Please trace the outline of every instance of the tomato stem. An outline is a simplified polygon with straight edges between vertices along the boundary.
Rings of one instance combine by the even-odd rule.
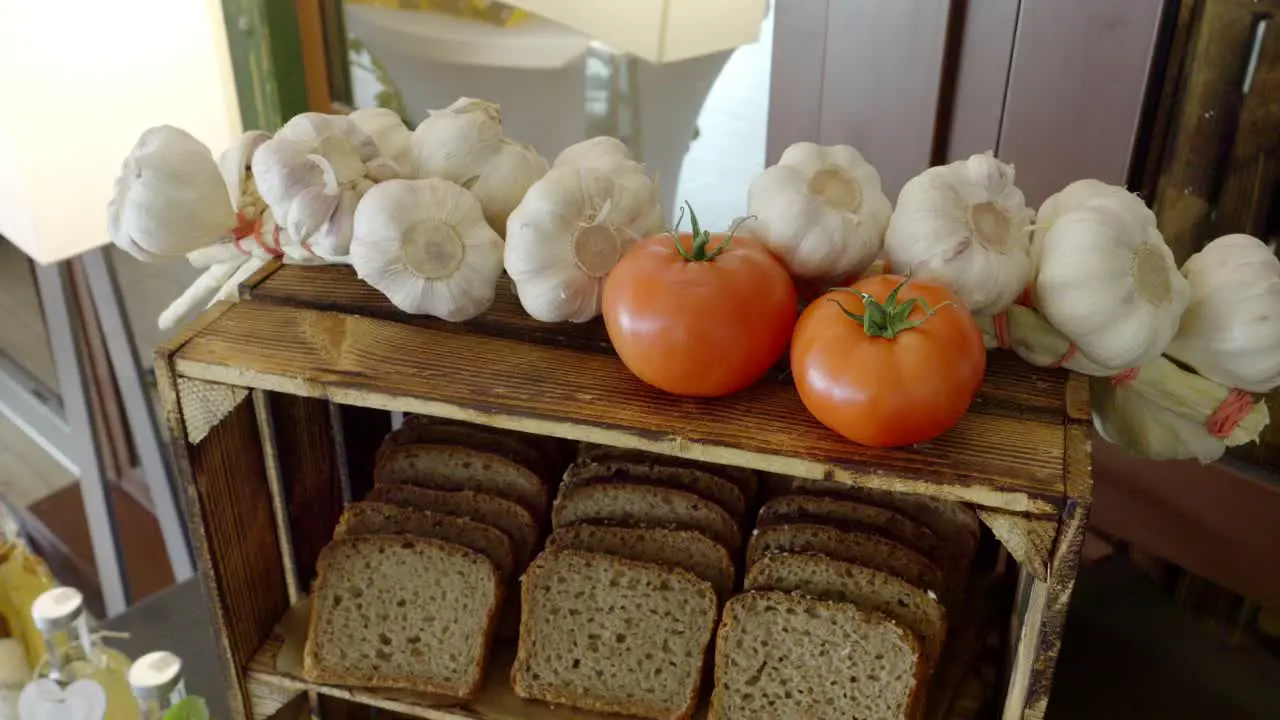
[[[859,314],[848,310],[840,301],[833,298],[828,300],[837,305],[846,316],[862,325],[864,330],[868,336],[890,339],[905,331],[918,327],[944,307],[951,305],[951,301],[944,302],[935,307],[930,307],[927,301],[919,298],[909,298],[899,304],[898,297],[900,292],[910,279],[908,274],[889,294],[882,303],[870,294],[846,287],[832,289],[853,293],[859,296],[864,304],[864,314]],[[918,304],[925,310],[925,316],[918,320],[911,320],[910,315]]]
[[[735,234],[743,223],[755,216],[740,218],[732,227],[722,243],[709,252],[707,248],[711,241],[711,233],[701,227],[690,203],[686,201],[685,206],[680,208],[680,212],[674,227],[667,232],[673,237],[677,251],[686,261],[695,262],[706,262],[713,261],[729,248]],[[692,229],[692,250],[686,251],[680,242],[679,229],[684,217],[686,206],[690,217]]]

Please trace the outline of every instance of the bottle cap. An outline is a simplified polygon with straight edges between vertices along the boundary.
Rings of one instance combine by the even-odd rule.
[[[70,587],[58,587],[40,594],[34,602],[31,610],[33,622],[41,632],[51,632],[67,628],[77,621],[83,612],[84,608],[83,595],[77,590]]]
[[[143,656],[131,664],[128,674],[128,681],[134,695],[139,698],[165,698],[171,695],[181,681],[182,663],[179,657],[169,651],[154,651]]]

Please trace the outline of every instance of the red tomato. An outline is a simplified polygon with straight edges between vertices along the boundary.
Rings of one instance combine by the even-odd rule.
[[[748,387],[765,374],[784,352],[797,319],[797,295],[787,270],[761,243],[749,237],[701,231],[693,216],[693,234],[666,234],[647,238],[632,247],[607,276],[602,299],[604,320],[610,338],[622,362],[642,380],[671,394],[698,397],[723,396]]]
[[[883,275],[860,280],[849,289],[832,290],[808,307],[797,323],[791,346],[791,368],[800,397],[813,416],[834,431],[858,443],[882,448],[929,441],[957,424],[982,385],[986,356],[980,330],[971,315],[948,289],[928,281],[905,281],[901,276]],[[869,328],[848,313],[870,318]],[[870,295],[876,302],[866,303],[858,293]]]

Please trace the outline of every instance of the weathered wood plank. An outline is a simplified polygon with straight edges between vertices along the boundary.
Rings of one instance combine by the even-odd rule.
[[[264,469],[271,498],[271,504],[277,528],[277,542],[283,568],[287,595],[290,603],[295,603],[305,594],[301,587],[290,521],[286,483],[280,460],[275,428],[275,422],[270,405],[271,394],[262,390],[252,390],[252,400],[263,450]],[[261,714],[254,699],[254,716]]]
[[[1028,573],[1040,581],[1047,581],[1049,563],[1058,527],[1057,517],[1042,517],[1022,515],[981,508],[976,512],[999,541]]]
[[[382,410],[331,403],[330,408],[330,418],[338,450],[339,469],[343,499],[347,502],[363,498],[373,484],[374,460],[378,449],[391,428],[390,413]]]
[[[494,306],[481,316],[465,323],[452,323],[424,316],[410,316],[399,311],[379,292],[356,278],[351,268],[331,266],[314,267],[284,266],[249,289],[246,297],[260,303],[331,311],[384,319],[445,332],[511,339],[559,348],[567,348],[612,354],[612,347],[601,322],[548,324],[537,321],[527,315],[505,283],[501,286]],[[1060,422],[1063,416],[1063,395],[1077,398],[1066,412],[1079,412],[1079,389],[1068,393],[1069,374],[1061,370],[1031,367],[1009,352],[989,353],[986,383],[970,411],[977,413],[1048,422]],[[1080,419],[1088,419],[1087,410]],[[1083,391],[1087,397],[1087,380]]]
[[[852,444],[820,426],[803,408],[790,384],[764,383],[728,398],[704,402],[657,393],[630,374],[614,356],[502,339],[459,334],[367,318],[242,302],[181,349],[175,366],[185,376],[377,408],[423,413],[567,438],[635,448],[804,477],[824,478],[907,492],[931,494],[1021,512],[1054,512],[1062,500],[1063,436],[1061,419],[1051,424],[970,412],[954,429],[928,444],[904,449],[875,449]]]

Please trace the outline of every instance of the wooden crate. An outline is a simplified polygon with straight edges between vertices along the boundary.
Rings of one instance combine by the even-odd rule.
[[[597,718],[515,699],[506,687],[504,668],[491,666],[487,694],[459,708],[434,707],[406,694],[323,687],[275,671],[273,629],[309,585],[320,549],[328,541],[344,503],[369,487],[373,453],[390,426],[390,411],[411,412],[768,471],[970,502],[1019,563],[1004,718],[1043,718],[1091,499],[1087,382],[1061,371],[1031,368],[1009,354],[992,354],[986,382],[971,411],[956,428],[931,443],[908,449],[872,449],[848,443],[807,415],[788,380],[772,378],[729,398],[693,401],[656,392],[633,377],[612,354],[600,323],[577,326],[546,325],[529,319],[506,292],[487,315],[462,325],[403,315],[344,267],[271,267],[246,282],[240,303],[217,305],[159,350],[156,365],[190,519],[193,544],[211,602],[236,718],[266,718],[293,709],[304,692],[342,698],[427,718]]]

